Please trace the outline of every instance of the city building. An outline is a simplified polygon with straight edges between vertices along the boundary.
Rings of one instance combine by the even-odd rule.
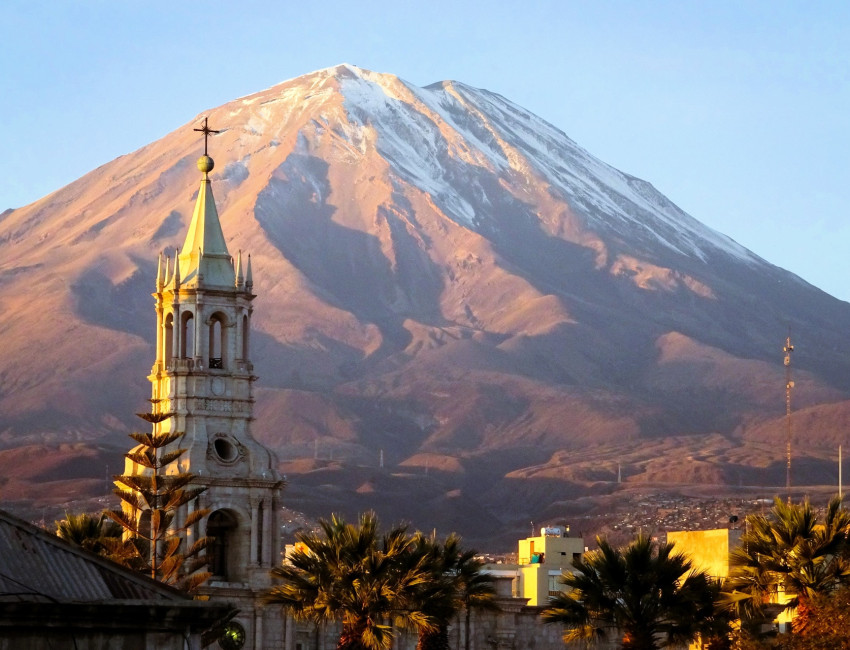
[[[730,570],[729,553],[740,544],[740,540],[742,533],[741,529],[724,529],[719,529],[688,531],[672,531],[667,533],[667,542],[675,544],[675,549],[684,554],[691,560],[695,569],[707,572],[712,578],[721,579],[728,577]],[[788,630],[788,624],[793,620],[794,612],[782,610],[774,621],[774,625],[783,632]],[[791,598],[784,594],[779,594],[778,603],[787,603]]]
[[[667,542],[675,544],[675,549],[688,557],[696,570],[705,572],[713,578],[720,579],[729,576],[729,553],[738,545],[742,533],[741,529],[733,529],[723,528],[721,529],[685,531],[672,531],[667,533]]]
[[[557,526],[541,529],[539,536],[519,540],[517,557],[520,580],[518,597],[527,598],[529,606],[547,606],[549,597],[565,589],[560,583],[561,574],[566,570],[571,570],[574,560],[581,558],[586,549],[582,537],[569,537],[569,528]]]

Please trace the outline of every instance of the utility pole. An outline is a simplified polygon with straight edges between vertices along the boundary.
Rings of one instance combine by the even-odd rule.
[[[786,394],[786,481],[787,501],[790,506],[791,502],[791,463],[792,459],[791,442],[791,391],[794,386],[794,383],[791,378],[791,354],[794,350],[790,336],[790,327],[789,334],[787,338],[783,349],[784,353],[785,378]]]

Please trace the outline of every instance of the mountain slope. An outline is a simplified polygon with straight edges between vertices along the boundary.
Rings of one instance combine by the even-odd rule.
[[[710,466],[696,476],[735,482],[756,452],[731,460],[724,454],[757,442],[741,434],[784,414],[784,377],[780,349],[790,325],[796,343],[794,404],[838,419],[850,387],[849,307],[692,219],[647,183],[596,160],[557,129],[498,95],[451,81],[418,88],[397,78],[344,65],[300,77],[209,111],[210,124],[222,132],[211,140],[213,189],[230,251],[252,251],[257,295],[253,352],[259,379],[255,435],[276,448],[283,461],[316,456],[374,467],[381,449],[389,468],[422,467],[422,458],[462,458],[465,472],[448,472],[440,488],[491,508],[520,477],[560,476],[579,493],[611,478],[610,467],[600,474],[577,462],[576,453],[633,445],[630,481],[668,475],[688,480],[681,436],[713,441]],[[112,161],[32,205],[0,214],[0,323],[5,351],[0,367],[0,440],[5,447],[71,439],[97,442],[117,452],[127,445],[122,435],[149,393],[145,375],[153,360],[154,316],[151,294],[158,251],[181,246],[193,207],[199,145],[188,124],[142,149]],[[807,453],[823,456],[815,417]],[[518,504],[500,518],[528,519]],[[763,480],[785,482],[779,469]],[[779,462],[780,444],[766,452]]]

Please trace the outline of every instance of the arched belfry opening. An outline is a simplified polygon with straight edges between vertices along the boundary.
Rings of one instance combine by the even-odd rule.
[[[173,356],[173,314],[168,314],[164,323],[164,348],[162,356],[166,367],[169,366]]]
[[[208,569],[212,574],[214,579],[225,581],[234,581],[236,569],[239,565],[238,530],[238,519],[232,511],[220,508],[209,515],[206,528],[206,534],[213,540],[207,548]]]
[[[249,320],[247,315],[243,315],[242,322],[242,352],[241,359],[245,361],[249,360],[249,332],[250,334],[249,325]]]
[[[224,369],[226,366],[226,353],[227,347],[226,334],[227,330],[225,316],[220,313],[216,313],[210,318],[209,327],[209,369]]]
[[[192,311],[184,311],[181,316],[180,352],[180,358],[186,359],[194,357],[195,335],[195,320]]]

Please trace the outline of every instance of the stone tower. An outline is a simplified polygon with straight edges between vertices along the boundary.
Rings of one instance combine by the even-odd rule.
[[[228,601],[238,608],[236,636],[242,635],[245,648],[280,648],[282,631],[279,611],[261,609],[259,595],[271,584],[270,569],[280,562],[279,521],[280,498],[283,482],[277,470],[274,454],[251,437],[254,374],[250,351],[253,284],[250,255],[243,265],[241,250],[234,261],[228,251],[213,196],[209,175],[215,164],[205,151],[197,165],[202,177],[193,216],[181,252],[160,257],[156,282],[157,346],[156,359],[151,371],[152,399],[156,412],[175,414],[160,426],[162,430],[176,429],[185,433],[178,445],[187,449],[180,459],[181,471],[194,473],[198,484],[207,488],[194,507],[210,509],[210,513],[191,534],[216,538],[209,550],[211,578],[200,591],[212,599]],[[205,137],[211,133],[205,122],[203,130]]]

